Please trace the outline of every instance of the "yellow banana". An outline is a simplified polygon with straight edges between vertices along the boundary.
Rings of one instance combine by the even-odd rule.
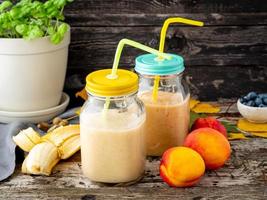
[[[67,126],[62,126],[56,129],[50,133],[47,134],[50,134],[46,137],[47,136],[42,137],[42,140],[47,141],[49,141],[56,145],[58,147],[59,147],[66,141],[70,138],[76,135],[80,135],[80,130],[79,125],[69,125]]]
[[[67,159],[75,153],[80,149],[80,125],[67,125],[69,126],[60,127],[51,132],[39,139],[38,144],[30,143],[27,137],[21,136],[14,140],[16,144],[25,144],[23,145],[18,145],[24,147],[23,150],[25,149],[30,150],[28,155],[25,159],[22,166],[22,172],[29,174],[35,174],[50,175],[53,168],[59,161],[61,159]],[[33,140],[37,142],[36,138]]]
[[[41,138],[39,134],[30,127],[26,129],[21,131],[17,135],[13,137],[13,141],[23,150],[26,152],[28,152],[37,144],[41,142]]]
[[[74,136],[65,141],[62,145],[58,148],[61,159],[66,159],[70,157],[80,149],[80,137],[81,136],[77,135],[75,136]]]
[[[33,174],[38,175],[50,175],[53,167],[55,166],[60,159],[57,149],[52,143],[46,142],[42,142],[33,147],[33,148],[29,153],[22,166],[22,172],[25,173]]]

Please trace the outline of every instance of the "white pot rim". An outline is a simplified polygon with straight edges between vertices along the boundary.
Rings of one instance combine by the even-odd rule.
[[[28,41],[22,38],[0,38],[0,56],[3,55],[20,55],[37,54],[49,52],[58,50],[64,48],[70,44],[70,40],[71,30],[70,25],[68,30],[65,34],[64,38],[60,43],[56,45],[52,43],[51,42],[49,36],[47,36]]]

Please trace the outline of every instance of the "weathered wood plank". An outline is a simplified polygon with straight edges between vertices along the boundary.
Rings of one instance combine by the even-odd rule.
[[[267,67],[265,66],[225,66],[188,66],[185,73],[184,78],[189,86],[192,95],[202,100],[216,100],[219,98],[233,98],[236,100],[241,96],[248,93],[249,91],[266,92],[267,84]],[[91,65],[86,66],[80,65],[84,67],[83,69],[68,69],[67,83],[65,88],[69,94],[73,94],[82,88],[80,83],[84,83],[85,78],[87,74],[93,70],[98,69]],[[77,100],[74,97],[73,102]]]
[[[0,189],[1,196],[0,199],[11,199],[9,200],[22,199],[28,200],[37,199],[45,199],[49,200],[54,199],[68,199],[72,200],[76,199],[87,200],[112,200],[125,199],[148,200],[172,200],[176,199],[191,200],[222,200],[220,199],[229,200],[234,200],[232,199],[241,200],[262,200],[266,199],[266,194],[267,194],[265,186],[232,186],[225,188],[217,188],[215,187],[206,189],[198,188],[183,189],[163,188],[155,187],[157,188],[128,188],[130,187],[122,188],[115,187],[107,188],[92,188],[88,189],[78,188],[71,188],[65,189],[61,188],[39,189],[33,189],[23,188],[12,190],[14,189]]]
[[[91,26],[100,27],[105,27],[109,26],[116,27],[114,26],[120,27],[161,26],[163,25],[164,20],[170,17],[182,17],[202,21],[205,23],[205,26],[218,26],[241,25],[241,26],[248,25],[254,26],[257,25],[267,25],[267,13],[178,13],[180,12],[172,13],[160,13],[155,14],[147,13],[138,14],[126,13],[117,13],[113,14],[109,12],[105,13],[93,13],[89,10],[85,9],[78,10],[74,9],[72,10],[67,10],[66,15],[66,21],[73,27],[81,27],[86,26],[93,27]],[[184,26],[183,24],[179,26]]]
[[[75,2],[69,6],[69,9],[73,8],[78,10],[82,10],[84,9],[88,10],[88,13],[136,13],[138,14],[149,13],[208,13],[214,12],[223,13],[221,12],[227,13],[234,12],[232,13],[249,12],[267,12],[267,4],[260,0],[238,0],[234,1],[228,0],[220,1],[222,0],[122,0],[118,1],[106,0],[75,0]]]
[[[166,41],[165,51],[181,54],[185,59],[187,66],[196,65],[207,65],[211,66],[218,65],[222,66],[227,65],[265,65],[267,57],[267,41],[266,34],[267,26],[245,27],[229,26],[227,27],[201,27],[203,28],[188,27],[170,28]],[[90,68],[99,67],[106,68],[111,66],[113,60],[116,47],[120,39],[125,38],[133,39],[140,42],[155,48],[158,48],[159,35],[160,31],[160,27],[114,27],[74,27],[72,30],[72,41],[70,51],[70,58],[69,67],[75,67]],[[123,53],[121,60],[121,66],[132,65],[134,60],[135,56],[144,52],[131,48],[126,48]]]
[[[262,92],[266,92],[267,84],[267,67],[260,67],[252,66],[248,67],[240,66],[202,66],[197,66],[193,67],[189,67],[186,69],[185,78],[186,81],[190,87],[192,95],[196,95],[199,99],[204,100],[208,100],[212,99],[215,100],[219,98],[235,98],[236,100],[241,96],[246,94],[251,91]]]

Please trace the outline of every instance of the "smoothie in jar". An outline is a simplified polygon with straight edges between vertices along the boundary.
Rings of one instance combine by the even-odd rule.
[[[187,84],[183,80],[183,73],[185,69],[184,61],[183,57],[177,54],[169,54],[170,58],[164,58],[161,56],[157,56],[150,54],[146,54],[138,56],[135,61],[135,71],[138,72],[140,80],[139,83],[139,96],[145,105],[147,114],[147,121],[145,125],[145,129],[147,150],[147,155],[156,156],[161,156],[168,148],[182,145],[189,128],[190,110],[189,103],[190,93]],[[161,30],[159,46],[159,50],[162,54],[164,52],[165,40],[167,31],[170,24],[175,23],[179,23],[197,26],[202,26],[205,24],[199,21],[177,17],[166,19]]]
[[[145,120],[139,121],[135,114],[127,113],[120,113],[116,111],[109,110],[104,117],[102,113],[94,114],[85,114],[81,115],[81,143],[82,149],[81,153],[82,163],[82,169],[85,175],[94,181],[111,183],[128,182],[136,179],[142,175],[144,171],[145,162],[144,133],[143,129]]]
[[[145,141],[144,126],[146,117],[143,103],[137,97],[138,81],[138,77],[135,73],[125,70],[118,69],[116,78],[109,78],[112,69],[106,69],[93,72],[86,77],[86,87],[89,97],[81,109],[80,120],[81,158],[82,170],[84,175],[93,181],[109,183],[117,183],[133,181],[137,179],[144,173],[146,156],[145,147]]]
[[[147,155],[155,156],[159,156],[163,154],[165,150],[171,147],[178,146],[182,145],[186,136],[188,132],[189,122],[190,118],[189,105],[189,95],[184,99],[181,93],[174,93],[159,91],[158,94],[158,98],[155,103],[152,99],[152,92],[146,92],[139,95],[139,97],[145,105],[147,118],[145,125],[146,141],[146,147]]]
[[[188,132],[189,126],[190,111],[189,104],[190,94],[189,89],[183,80],[184,62],[181,56],[170,53],[171,59],[159,60],[159,58],[150,54],[144,54],[136,58],[136,65],[135,69],[139,74],[139,90],[138,95],[144,104],[145,105],[147,117],[145,125],[146,145],[147,155],[152,156],[160,156],[169,148],[182,145]]]

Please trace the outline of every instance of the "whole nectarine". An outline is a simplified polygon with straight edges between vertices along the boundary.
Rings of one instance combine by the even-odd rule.
[[[228,140],[219,132],[218,131],[211,128],[201,128],[195,130],[189,134],[188,135],[185,140],[184,145],[185,146],[191,148],[196,151],[201,155],[204,160],[207,169],[217,169],[223,166],[229,157],[231,152],[230,144]]]
[[[199,118],[195,120],[192,126],[191,131],[201,128],[212,128],[220,132],[221,133],[227,138],[227,131],[223,124],[221,124],[221,122],[216,119],[212,117],[208,117],[204,118]]]
[[[205,171],[205,164],[201,156],[195,151],[189,148],[185,147],[173,147],[164,152],[161,162],[160,167],[160,175],[165,182],[169,185],[173,187],[188,187],[193,185],[197,183],[198,182]]]

